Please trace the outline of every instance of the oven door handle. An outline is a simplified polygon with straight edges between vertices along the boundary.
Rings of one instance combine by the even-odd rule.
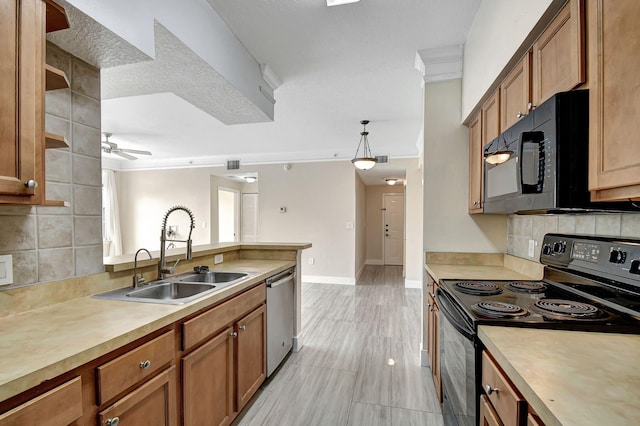
[[[435,295],[439,308],[451,325],[462,335],[469,340],[473,340],[474,334],[475,334],[472,326],[468,324],[463,315],[459,310],[450,296],[445,292],[438,288]]]

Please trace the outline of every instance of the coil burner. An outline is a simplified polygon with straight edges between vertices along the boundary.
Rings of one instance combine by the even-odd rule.
[[[609,320],[611,316],[593,305],[581,302],[559,299],[542,299],[537,301],[530,306],[531,310],[549,319],[564,320],[604,321]]]
[[[466,294],[484,296],[501,294],[503,291],[496,284],[491,282],[475,281],[463,281],[455,283],[455,288],[456,290]]]
[[[546,290],[547,286],[541,282],[533,281],[514,281],[506,284],[505,287],[509,290],[518,293],[526,293],[533,294],[542,293]]]
[[[482,301],[471,306],[472,310],[479,314],[493,318],[512,318],[529,315],[527,311],[517,305],[495,301]]]

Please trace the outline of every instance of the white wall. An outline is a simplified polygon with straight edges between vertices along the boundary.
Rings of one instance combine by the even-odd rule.
[[[424,156],[424,217],[423,230],[425,251],[480,252],[504,252],[506,248],[506,215],[468,215],[468,129],[460,123],[461,81],[457,79],[443,82],[425,84]]]
[[[367,253],[367,231],[369,226],[369,222],[367,219],[367,203],[368,199],[367,188],[359,174],[355,172],[355,201],[356,215],[355,230],[356,234],[355,239],[355,263],[356,279],[358,278],[366,263]]]
[[[483,0],[468,34],[464,49],[463,62],[462,119],[466,118],[506,65],[552,2],[552,0]]]
[[[424,268],[423,243],[423,171],[420,165],[420,161],[418,158],[403,160],[411,164],[406,170],[405,203],[406,236],[405,243],[405,259],[406,263],[405,268],[405,286],[421,288],[422,272]]]

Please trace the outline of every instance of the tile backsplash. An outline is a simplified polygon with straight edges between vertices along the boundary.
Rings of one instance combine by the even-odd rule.
[[[556,232],[568,234],[581,234],[607,236],[619,236],[640,238],[640,214],[628,213],[607,213],[605,214],[582,214],[542,215],[510,215],[507,222],[508,230],[507,253],[521,258],[538,260],[544,235],[548,233]],[[535,248],[533,257],[528,256],[529,240],[534,240]]]
[[[69,207],[29,206],[0,206],[0,254],[12,254],[14,284],[3,289],[97,273],[104,271],[102,253],[101,184],[100,71],[48,42],[47,47],[47,63],[64,71],[69,79],[72,88],[46,92],[45,131],[63,135],[68,139],[70,149],[46,149],[46,199],[69,202]]]

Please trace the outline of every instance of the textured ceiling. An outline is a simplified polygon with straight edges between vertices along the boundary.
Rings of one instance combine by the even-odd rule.
[[[347,5],[327,8],[325,0],[207,0],[258,63],[268,64],[283,83],[274,93],[276,101],[274,121],[230,126],[204,112],[207,106],[185,102],[178,92],[153,94],[143,88],[144,95],[128,96],[126,76],[105,80],[105,89],[110,98],[103,101],[103,130],[113,133],[112,140],[127,148],[150,150],[155,154],[149,159],[119,162],[119,168],[139,168],[221,164],[230,159],[239,159],[244,163],[303,161],[352,158],[359,139],[360,119],[371,120],[369,141],[374,155],[389,155],[393,158],[417,156],[422,124],[422,76],[414,67],[416,51],[462,44],[481,0],[367,0]],[[162,67],[173,78],[181,78],[180,70],[198,66],[198,57],[175,53],[184,62]],[[168,34],[168,40],[177,49],[180,43]],[[123,81],[122,88],[117,88],[118,80]]]

